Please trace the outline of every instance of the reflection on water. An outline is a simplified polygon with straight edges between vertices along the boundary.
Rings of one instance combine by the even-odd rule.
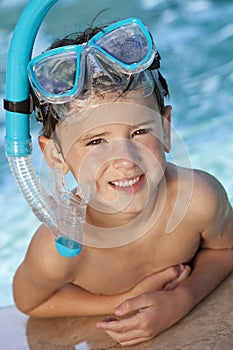
[[[173,127],[178,129],[188,148],[192,165],[210,172],[219,178],[226,188],[233,204],[232,157],[232,144],[233,120],[232,116],[233,98],[232,92],[233,72],[233,5],[232,1],[208,0],[187,1],[183,0],[127,0],[110,1],[60,0],[54,7],[47,16],[39,33],[34,52],[40,52],[46,48],[51,41],[70,32],[83,30],[102,9],[107,9],[96,19],[96,25],[131,16],[139,17],[148,24],[155,37],[155,42],[162,57],[162,71],[169,82],[171,98],[170,102],[173,106]],[[0,109],[0,208],[1,212],[0,235],[0,306],[12,303],[11,288],[11,282],[13,274],[23,256],[31,236],[38,225],[37,221],[16,188],[6,160],[4,154],[3,141],[5,133],[4,118],[4,111]],[[9,1],[3,0],[0,3],[0,44],[1,48],[0,63],[0,94],[2,98],[5,94],[5,70],[9,41],[18,16],[28,1],[20,0]],[[33,155],[35,164],[40,162],[40,153],[36,144],[39,126],[33,121],[32,132],[34,143],[34,151]],[[174,139],[173,147],[177,146]]]

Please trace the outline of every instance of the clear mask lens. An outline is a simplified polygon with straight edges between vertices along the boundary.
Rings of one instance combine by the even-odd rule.
[[[56,55],[46,58],[38,62],[34,66],[34,78],[36,82],[37,87],[47,94],[60,95],[72,90],[75,84],[77,72],[77,54],[74,50],[73,52],[56,54]]]
[[[123,63],[128,65],[137,63],[143,61],[148,53],[149,48],[147,40],[141,29],[133,24],[127,26],[121,27],[105,35],[101,38],[95,42],[96,45],[116,59]]]

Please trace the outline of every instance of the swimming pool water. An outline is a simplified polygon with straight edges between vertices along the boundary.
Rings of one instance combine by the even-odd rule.
[[[233,166],[232,158],[233,150],[233,120],[232,116],[233,104],[232,86],[233,80],[233,1],[222,0],[198,0],[194,1],[178,0],[128,0],[108,1],[60,0],[49,13],[39,33],[34,52],[40,52],[46,48],[52,40],[72,32],[84,29],[102,9],[107,9],[97,17],[96,24],[103,24],[109,21],[134,16],[139,17],[148,24],[155,37],[155,42],[162,57],[161,68],[169,83],[171,97],[169,102],[173,107],[173,129],[186,144],[190,161],[193,167],[203,169],[215,175],[224,185],[233,204],[233,182],[232,178]],[[17,189],[5,158],[3,145],[5,132],[4,117],[4,111],[0,108],[0,211],[1,215],[0,224],[0,306],[8,305],[13,303],[11,285],[14,272],[24,255],[31,237],[39,224]],[[0,62],[0,95],[2,99],[5,94],[5,68],[10,38],[18,17],[27,2],[22,0],[1,0],[0,5],[0,45],[1,49]],[[36,144],[39,127],[33,121],[32,132],[34,143],[34,149],[33,157],[36,164],[40,158],[40,153]],[[178,152],[176,159],[182,162],[182,154]],[[174,136],[173,147],[179,146]]]

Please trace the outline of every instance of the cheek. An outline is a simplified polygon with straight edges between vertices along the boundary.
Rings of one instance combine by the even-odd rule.
[[[153,164],[157,164],[163,162],[165,158],[164,148],[162,142],[158,138],[151,136],[150,136],[142,143],[144,151],[144,155],[143,159],[148,161],[146,162],[148,163],[149,161],[151,165]]]
[[[144,156],[143,156],[145,169],[147,169],[148,189],[149,192],[153,192],[156,187],[157,187],[161,180],[164,175],[164,173],[166,166],[166,161],[165,154],[163,148],[163,144],[157,139],[153,137],[149,140],[148,140],[143,144],[145,152],[144,151]]]
[[[86,183],[93,184],[95,183],[101,168],[106,164],[106,152],[100,150],[96,151],[94,148],[88,149],[87,148],[80,151],[73,150],[68,154],[67,160],[69,163],[69,167],[78,182],[82,183]]]

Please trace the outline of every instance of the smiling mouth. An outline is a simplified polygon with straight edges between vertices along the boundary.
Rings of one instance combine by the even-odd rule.
[[[122,188],[125,188],[133,186],[138,183],[142,176],[142,175],[137,177],[136,178],[124,180],[123,179],[121,180],[110,181],[109,183],[114,186]]]

